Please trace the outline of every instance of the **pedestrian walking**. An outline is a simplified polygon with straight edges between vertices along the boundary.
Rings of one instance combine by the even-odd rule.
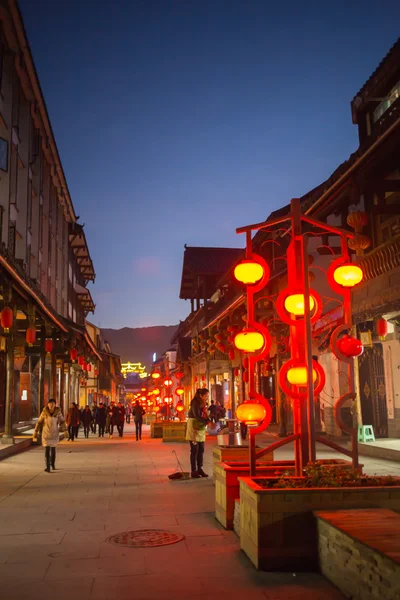
[[[214,423],[217,421],[217,406],[214,401],[215,400],[211,400],[210,406],[209,406],[208,410],[210,421]]]
[[[96,434],[96,414],[98,406],[96,401],[93,401],[91,408],[92,417],[91,428],[93,434]]]
[[[192,399],[188,416],[186,438],[190,443],[191,478],[209,477],[203,469],[203,462],[206,432],[206,427],[210,420],[207,415],[207,408],[206,406],[209,395],[209,390],[205,388],[197,390],[195,395]]]
[[[129,404],[126,407],[125,411],[126,421],[127,424],[130,424],[131,410],[131,408]]]
[[[139,401],[136,401],[136,403],[132,410],[132,413],[134,418],[136,434],[136,441],[138,441],[142,439],[142,434],[143,416],[145,412],[144,408],[140,405]]]
[[[79,409],[76,403],[73,402],[67,413],[66,422],[68,427],[69,439],[68,441],[74,441],[75,437],[77,437],[81,417]]]
[[[125,418],[125,409],[122,403],[118,401],[117,409],[115,417],[115,423],[117,427],[118,433],[121,438],[123,437],[123,433]]]
[[[111,402],[111,404],[108,410],[107,421],[107,429],[109,434],[109,438],[113,438],[114,427],[116,424],[117,418],[117,414],[118,410],[114,402]]]
[[[81,412],[81,423],[83,424],[84,430],[84,434],[85,438],[89,438],[89,433],[93,419],[93,416],[91,411],[88,405]]]
[[[101,400],[97,409],[95,417],[96,423],[98,425],[99,429],[98,437],[104,437],[107,419],[107,413],[106,408]]]
[[[53,470],[56,470],[55,462],[56,460],[56,447],[59,441],[60,432],[66,432],[66,424],[60,408],[56,406],[56,399],[49,399],[47,406],[43,410],[39,418],[34,431],[33,441],[37,441],[39,433],[41,431],[42,444],[45,449],[45,471],[50,473],[50,465]]]

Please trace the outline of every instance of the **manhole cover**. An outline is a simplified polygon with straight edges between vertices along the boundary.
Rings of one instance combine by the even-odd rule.
[[[112,544],[127,547],[139,548],[142,547],[153,547],[173,544],[183,540],[184,536],[180,534],[162,530],[139,530],[120,533],[109,537],[106,541]]]

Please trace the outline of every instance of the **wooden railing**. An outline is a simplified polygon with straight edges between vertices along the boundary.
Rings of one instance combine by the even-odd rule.
[[[364,281],[367,281],[379,276],[387,273],[399,267],[400,267],[400,236],[397,236],[395,239],[380,246],[366,255],[360,260],[359,265],[363,270],[364,274]]]

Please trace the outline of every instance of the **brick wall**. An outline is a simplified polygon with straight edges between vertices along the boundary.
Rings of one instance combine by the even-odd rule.
[[[318,518],[318,538],[320,569],[325,576],[349,598],[364,600],[376,599],[397,600],[400,596],[400,565],[366,546]]]

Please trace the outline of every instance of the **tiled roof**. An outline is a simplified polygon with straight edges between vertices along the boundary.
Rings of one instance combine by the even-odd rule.
[[[400,53],[400,39],[399,37],[381,61],[378,66],[365,83],[353,99],[351,103],[353,119],[353,123],[357,123],[357,112],[368,98],[370,95],[374,96],[381,86],[385,84],[390,77],[397,72],[398,73]]]
[[[216,280],[232,267],[244,254],[244,250],[236,248],[200,247],[189,247],[185,246],[182,275],[180,298],[184,299],[195,298],[196,294],[197,280],[199,276],[207,277],[209,281]]]

